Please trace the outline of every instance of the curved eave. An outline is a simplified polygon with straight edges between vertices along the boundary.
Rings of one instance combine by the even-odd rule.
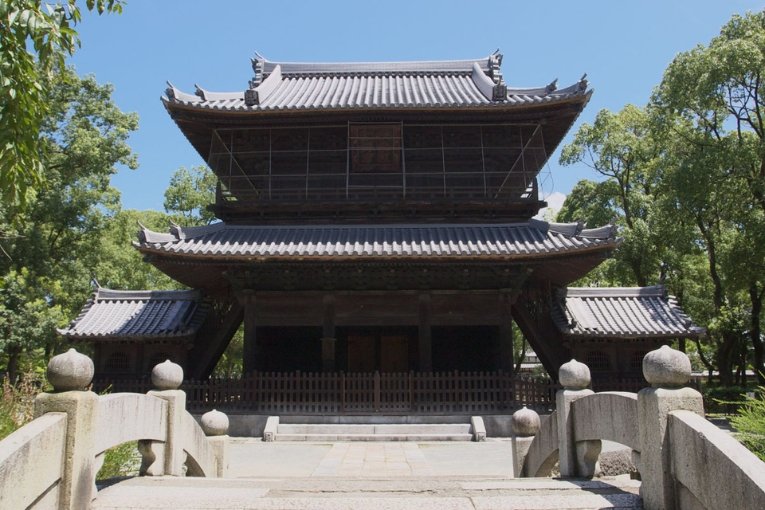
[[[705,332],[702,330],[698,331],[692,331],[665,333],[648,333],[640,332],[620,333],[593,331],[581,332],[561,331],[565,336],[574,339],[588,339],[592,338],[607,339],[619,339],[632,341],[645,339],[668,340],[680,338],[696,338],[704,336]]]
[[[158,255],[168,259],[176,259],[180,262],[258,263],[281,262],[315,262],[330,263],[353,262],[378,262],[385,263],[408,262],[441,263],[486,262],[509,262],[513,261],[530,262],[561,258],[601,252],[605,253],[616,249],[620,243],[620,239],[610,240],[583,247],[553,249],[542,251],[503,255],[488,254],[482,255],[350,255],[273,255],[266,256],[248,255],[218,255],[189,253],[142,245],[134,245],[143,255]]]
[[[501,101],[478,104],[457,104],[447,103],[404,105],[354,105],[338,107],[329,105],[317,107],[312,106],[302,107],[271,107],[265,108],[258,106],[251,107],[208,105],[177,100],[162,96],[161,100],[166,108],[172,115],[172,111],[200,112],[248,117],[257,117],[275,114],[285,115],[306,113],[347,112],[362,112],[366,111],[378,113],[393,112],[431,112],[435,110],[442,111],[477,112],[510,110],[508,111],[537,109],[550,105],[576,104],[581,102],[582,108],[589,102],[594,90],[590,89],[582,93],[569,96],[548,96],[536,100],[518,101]]]
[[[57,330],[58,334],[70,341],[79,342],[113,342],[134,343],[146,341],[161,341],[177,343],[193,343],[196,332],[187,332],[175,334],[143,335],[93,335],[71,334],[64,330]]]

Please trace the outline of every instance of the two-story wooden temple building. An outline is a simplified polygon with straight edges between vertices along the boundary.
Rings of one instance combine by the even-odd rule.
[[[192,95],[170,85],[162,102],[171,117],[218,178],[216,201],[211,206],[220,221],[203,227],[172,226],[167,233],[141,229],[136,246],[148,262],[195,291],[176,293],[99,291],[64,335],[95,343],[100,374],[143,374],[159,353],[177,359],[194,379],[209,376],[236,330],[244,323],[244,371],[417,372],[512,370],[513,361],[512,321],[517,324],[551,375],[574,354],[597,364],[598,372],[624,375],[653,343],[700,333],[660,288],[597,290],[566,288],[607,258],[619,245],[615,227],[549,223],[533,218],[546,203],[539,196],[537,175],[587,103],[592,93],[584,79],[559,89],[554,82],[538,88],[522,89],[508,85],[500,71],[501,53],[482,58],[452,61],[376,63],[279,63],[258,56],[253,62],[255,75],[245,90],[225,94],[198,88]]]

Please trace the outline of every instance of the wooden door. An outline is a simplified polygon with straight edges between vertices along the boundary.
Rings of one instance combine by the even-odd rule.
[[[349,372],[372,372],[376,370],[376,337],[373,335],[349,335],[347,338],[347,351],[348,359],[347,364]]]
[[[409,369],[409,350],[408,337],[405,335],[380,335],[380,372],[407,372]]]

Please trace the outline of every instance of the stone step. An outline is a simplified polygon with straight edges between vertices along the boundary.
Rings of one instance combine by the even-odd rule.
[[[283,433],[279,432],[274,437],[274,441],[297,441],[320,442],[333,442],[360,441],[379,442],[418,441],[422,442],[441,441],[472,441],[473,435],[469,433],[448,433],[444,434],[432,433],[425,433],[417,434],[411,433],[403,434],[381,433],[360,433],[356,434],[352,433],[326,433],[322,434],[316,433]]]
[[[362,434],[369,435],[379,434],[392,435],[404,435],[408,434],[421,435],[438,434],[436,435],[470,434],[470,424],[288,424],[280,423],[277,430],[277,435],[292,434],[313,435],[317,434],[328,435],[358,435]]]
[[[294,509],[339,510],[395,510],[416,508],[420,510],[476,510],[502,509],[529,510],[606,509],[638,510],[642,508],[642,501],[638,495],[639,481],[610,479],[592,481],[540,479],[517,479],[497,478],[489,479],[441,478],[401,479],[397,480],[317,478],[219,479],[168,477],[144,477],[128,479],[101,489],[91,506],[93,510],[112,510],[128,508],[155,510],[170,508],[177,510],[237,509],[256,510]]]

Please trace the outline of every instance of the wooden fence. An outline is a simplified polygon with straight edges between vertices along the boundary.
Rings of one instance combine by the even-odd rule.
[[[202,381],[185,381],[182,387],[187,395],[187,408],[194,410],[208,410],[212,408],[229,411],[276,414],[352,414],[375,413],[467,414],[499,412],[509,412],[523,405],[546,408],[554,407],[554,395],[559,385],[524,378],[500,371],[490,372],[453,372],[411,373],[278,372],[254,372],[241,378],[227,379],[212,378]],[[100,381],[96,385],[98,390],[110,385],[112,391],[146,392],[150,387],[149,381],[125,380]]]

